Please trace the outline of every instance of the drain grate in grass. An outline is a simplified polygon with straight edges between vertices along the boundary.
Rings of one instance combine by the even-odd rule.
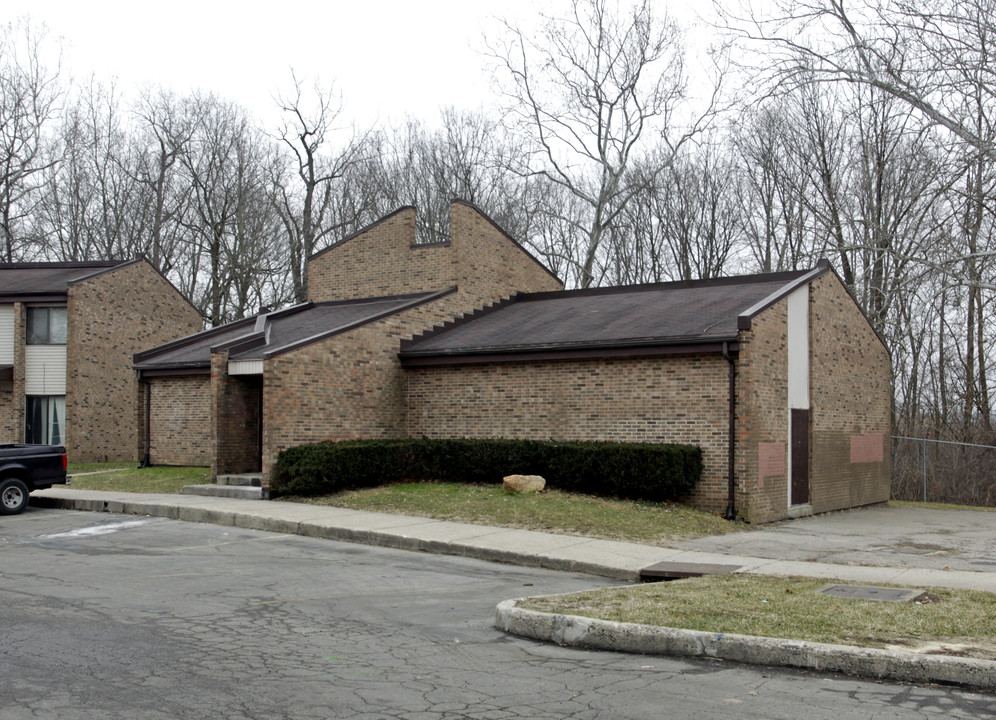
[[[926,595],[925,591],[917,589],[911,589],[835,584],[830,584],[821,588],[816,592],[835,597],[850,599],[882,601],[887,602],[910,602],[923,599]]]

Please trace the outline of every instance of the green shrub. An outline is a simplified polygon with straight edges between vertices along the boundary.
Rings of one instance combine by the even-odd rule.
[[[699,479],[702,467],[702,451],[694,446],[670,444],[594,442],[553,442],[493,439],[419,439],[415,440],[365,440],[321,443],[290,448],[280,453],[271,490],[272,495],[320,495],[408,480],[434,480],[485,484],[502,482],[503,476],[511,474],[536,474],[545,477],[549,486],[565,491],[622,498],[664,501],[687,495]]]

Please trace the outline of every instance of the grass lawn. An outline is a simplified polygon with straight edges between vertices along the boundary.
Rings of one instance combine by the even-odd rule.
[[[660,545],[671,541],[745,530],[747,525],[727,521],[718,516],[675,504],[620,500],[573,494],[552,490],[537,494],[518,494],[506,492],[500,485],[468,485],[453,483],[402,483],[369,489],[351,491],[314,498],[284,498],[289,500],[363,510],[405,514],[493,526],[510,527]]]
[[[890,500],[887,505],[895,507],[907,507],[948,510],[968,510],[988,512],[992,512],[996,511],[996,507],[960,505],[934,502],[910,501],[906,501]]]
[[[72,477],[71,487],[75,489],[154,493],[179,493],[181,488],[186,485],[207,483],[211,481],[209,467],[169,467],[161,466],[138,468],[138,462],[128,463],[69,463],[68,472]]]
[[[797,577],[785,578],[737,574],[710,576],[558,596],[528,599],[520,604],[527,609],[633,623],[707,631],[794,639],[856,646],[932,652],[996,660],[996,595],[988,592],[930,588],[925,602],[885,602],[837,598],[815,593],[820,588],[835,581]]]

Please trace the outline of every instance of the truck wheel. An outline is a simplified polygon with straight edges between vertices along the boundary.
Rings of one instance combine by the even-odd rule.
[[[0,515],[11,515],[19,513],[23,511],[27,505],[28,501],[29,491],[25,483],[17,478],[8,478],[0,481]]]

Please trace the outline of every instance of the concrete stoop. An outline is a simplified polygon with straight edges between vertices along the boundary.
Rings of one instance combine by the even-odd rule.
[[[242,499],[264,499],[261,473],[245,473],[239,474],[219,475],[213,483],[208,484],[184,486],[181,490],[182,494],[233,498]]]

